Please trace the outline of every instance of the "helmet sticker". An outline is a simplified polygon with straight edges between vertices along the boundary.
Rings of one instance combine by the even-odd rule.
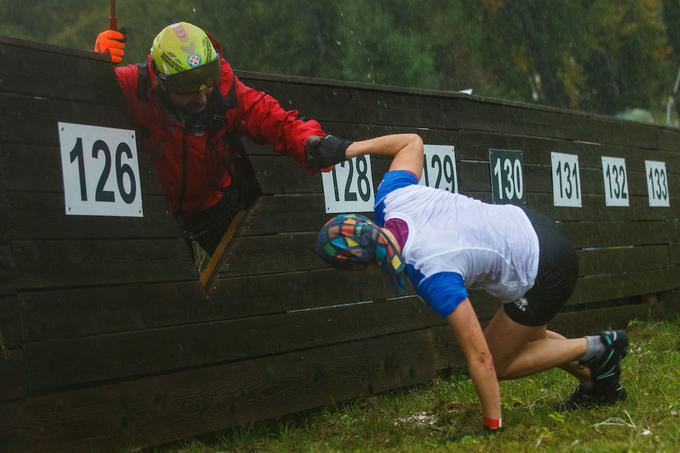
[[[192,67],[200,66],[202,63],[201,57],[196,53],[193,53],[189,55],[187,59],[187,63]]]

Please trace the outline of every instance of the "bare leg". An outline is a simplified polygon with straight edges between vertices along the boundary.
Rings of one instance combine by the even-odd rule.
[[[585,354],[587,347],[586,338],[568,339],[553,333],[549,335],[545,325],[534,327],[525,326],[517,323],[510,319],[501,307],[496,313],[485,329],[485,335],[488,345],[493,357],[498,377],[502,379],[512,379],[532,374],[555,367],[567,366],[574,371],[579,379],[586,378],[569,363],[576,361]]]
[[[590,369],[576,361],[571,362],[558,366],[562,369],[573,375],[575,377],[582,383],[588,381],[592,378]],[[546,337],[549,338],[561,340],[566,340],[567,338],[556,332],[548,330],[546,330]]]

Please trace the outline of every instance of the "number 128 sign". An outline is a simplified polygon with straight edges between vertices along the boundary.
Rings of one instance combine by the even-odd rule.
[[[337,164],[332,171],[322,173],[322,182],[327,213],[362,212],[373,211],[374,195],[370,157],[363,155]]]
[[[115,216],[143,217],[140,180],[134,131],[58,122],[65,201],[65,210],[67,215]]]

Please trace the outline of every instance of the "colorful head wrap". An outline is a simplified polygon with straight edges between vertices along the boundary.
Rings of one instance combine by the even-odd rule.
[[[317,252],[322,259],[337,268],[348,270],[362,269],[375,261],[389,277],[399,296],[405,291],[405,282],[403,272],[405,266],[398,247],[393,241],[380,227],[367,217],[355,214],[341,214],[331,219],[323,226],[318,235],[316,248]]]

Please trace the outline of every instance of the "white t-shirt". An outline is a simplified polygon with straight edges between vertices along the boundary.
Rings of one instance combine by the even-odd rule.
[[[419,185],[416,177],[411,172],[400,170],[386,173],[376,196],[376,219],[380,225],[391,219],[399,219],[405,222],[408,228],[408,235],[402,251],[409,275],[418,293],[442,315],[448,316],[467,295],[466,289],[473,287],[481,288],[504,303],[515,301],[523,296],[533,285],[536,277],[539,258],[539,247],[538,238],[526,214],[517,206],[488,204],[466,196]]]

